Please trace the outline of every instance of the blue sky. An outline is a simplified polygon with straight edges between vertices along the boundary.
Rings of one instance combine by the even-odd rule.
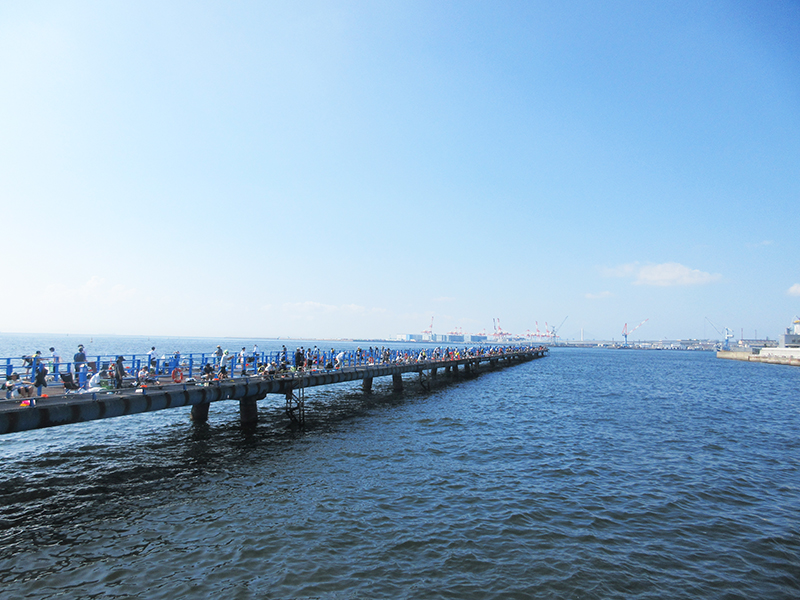
[[[650,319],[634,334],[641,339],[718,337],[706,320],[748,336],[777,337],[800,310],[800,7],[794,2],[578,2],[555,6],[549,2],[7,2],[0,5],[0,181],[6,285],[0,300],[0,331],[70,333],[277,337],[382,337],[421,332],[434,316],[434,332],[491,330],[493,317],[508,331],[522,333],[566,320],[559,334],[567,338],[620,339],[622,327]]]

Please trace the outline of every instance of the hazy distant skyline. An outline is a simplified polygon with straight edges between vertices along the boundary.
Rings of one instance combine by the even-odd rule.
[[[800,311],[800,5],[792,2],[599,3],[491,2],[134,2],[8,2],[0,4],[0,139],[0,168],[6,289],[0,301],[0,331],[173,336],[384,338],[426,330],[434,317],[434,331],[491,332],[493,317],[514,334],[564,323],[560,337],[620,340],[622,327],[648,319],[636,339],[717,337],[706,319],[739,335],[776,338]]]

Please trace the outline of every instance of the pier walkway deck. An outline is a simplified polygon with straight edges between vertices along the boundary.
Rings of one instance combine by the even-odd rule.
[[[330,369],[325,369],[259,376],[248,376],[204,382],[191,382],[90,393],[77,393],[37,398],[34,406],[20,406],[20,400],[0,402],[0,434],[3,434],[186,406],[191,406],[192,419],[199,422],[207,421],[211,403],[226,400],[239,400],[242,424],[251,424],[257,422],[258,402],[269,394],[281,394],[286,400],[286,411],[291,419],[303,425],[305,419],[305,390],[312,387],[361,380],[364,391],[369,393],[374,378],[392,376],[394,389],[400,391],[403,386],[402,374],[417,372],[421,386],[427,387],[430,377],[436,377],[439,370],[450,375],[458,372],[475,373],[481,370],[499,368],[544,357],[550,351],[545,347],[516,347],[478,355],[457,358],[416,360]]]

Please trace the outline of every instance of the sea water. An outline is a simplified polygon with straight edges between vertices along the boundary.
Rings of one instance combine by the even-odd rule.
[[[404,392],[393,392],[390,378],[377,379],[369,396],[355,383],[308,390],[306,428],[292,428],[278,397],[259,401],[259,424],[254,430],[240,427],[237,402],[213,403],[207,424],[193,425],[185,408],[0,436],[0,595],[4,598],[460,598],[798,598],[800,585],[800,368],[726,361],[698,352],[554,348],[549,357],[472,377],[438,378],[428,392],[406,374]],[[143,352],[165,340],[116,338],[108,352]],[[210,351],[220,341],[175,339],[163,350]],[[252,348],[252,340],[234,340],[230,349]],[[45,354],[51,341],[27,340]]]

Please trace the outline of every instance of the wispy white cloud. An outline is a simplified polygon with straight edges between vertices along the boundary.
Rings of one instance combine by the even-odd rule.
[[[721,279],[721,274],[714,274],[687,267],[678,263],[664,263],[657,265],[647,265],[642,267],[638,274],[638,278],[634,283],[638,285],[673,286],[701,285],[713,282]]]
[[[588,299],[602,299],[611,297],[614,295],[609,291],[604,291],[597,293],[588,293],[584,295]]]
[[[800,296],[800,283],[796,283],[790,287],[788,291],[787,290],[788,295],[795,296]]]
[[[646,285],[663,287],[672,286],[679,286],[702,285],[717,281],[722,278],[721,274],[710,273],[688,267],[679,263],[670,262],[658,264],[647,264],[631,263],[611,268],[603,268],[603,274],[609,277],[633,278],[633,285]]]

